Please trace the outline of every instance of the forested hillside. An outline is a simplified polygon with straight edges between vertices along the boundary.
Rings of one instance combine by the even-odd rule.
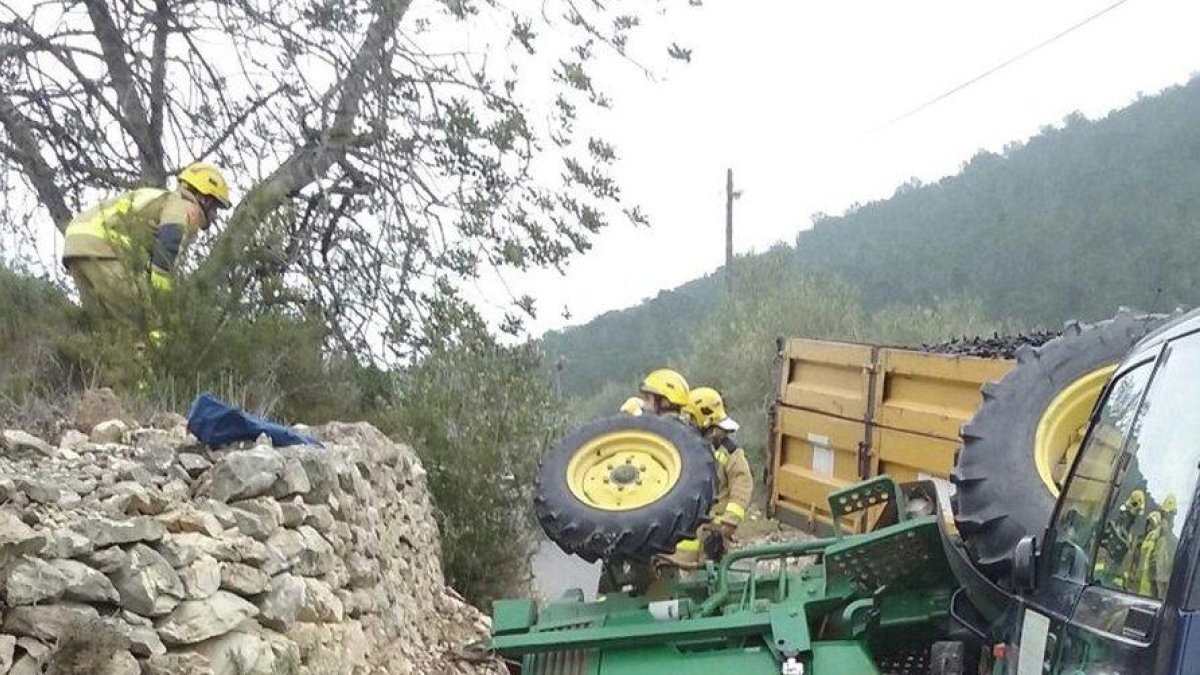
[[[906,183],[889,199],[857,207],[842,216],[824,218],[797,235],[792,262],[802,270],[827,270],[856,291],[866,312],[909,306],[934,306],[950,298],[969,298],[980,305],[990,320],[1018,327],[1058,324],[1070,318],[1094,319],[1113,313],[1119,304],[1158,310],[1200,302],[1200,154],[1200,81],[1194,80],[1092,122],[1076,115],[1022,144],[1012,145],[1001,154],[980,153],[958,175],[930,184]],[[689,337],[703,322],[706,308],[715,306],[722,287],[711,274],[628,310],[609,313],[584,326],[548,334],[543,341],[551,363],[561,363],[560,382],[565,392],[586,395],[606,382],[631,380],[647,367],[683,359],[689,351]],[[742,288],[740,301],[754,302]]]

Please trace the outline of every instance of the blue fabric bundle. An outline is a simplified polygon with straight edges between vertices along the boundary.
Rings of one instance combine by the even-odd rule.
[[[188,417],[188,431],[209,447],[218,447],[241,441],[253,441],[264,433],[270,438],[275,446],[283,446],[303,444],[324,447],[313,438],[295,432],[286,426],[255,416],[228,404],[208,393],[203,393],[196,398],[191,407]]]

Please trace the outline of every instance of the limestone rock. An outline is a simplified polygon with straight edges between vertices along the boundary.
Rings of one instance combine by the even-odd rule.
[[[119,624],[118,629],[124,637],[128,639],[130,645],[129,649],[135,656],[146,657],[154,655],[164,654],[168,651],[152,625],[130,625],[126,623],[115,622]]]
[[[190,600],[199,600],[206,599],[215,594],[220,587],[222,578],[222,563],[211,557],[207,555],[200,557],[179,573],[184,586],[186,598]]]
[[[99,675],[140,675],[140,667],[137,661],[129,651],[123,650],[118,650],[111,658],[108,662],[101,670]]]
[[[4,632],[11,634],[35,638],[47,642],[52,642],[65,633],[69,627],[80,622],[99,617],[97,610],[90,605],[78,603],[60,603],[44,605],[14,607],[6,610],[4,614]]]
[[[302,526],[296,531],[300,534],[303,544],[302,549],[298,557],[292,561],[292,572],[307,576],[319,576],[328,572],[333,569],[337,557],[333,548],[325,538],[311,526]]]
[[[92,443],[99,444],[114,444],[121,443],[125,435],[129,430],[128,425],[123,421],[119,419],[111,419],[99,423],[94,426],[89,434],[89,438]]]
[[[31,501],[41,504],[54,504],[58,501],[62,493],[58,487],[47,482],[27,479],[18,479],[16,482],[16,489],[25,493]]]
[[[223,527],[227,528],[234,527],[236,523],[231,507],[224,503],[208,498],[200,499],[195,502],[196,506],[202,510],[216,517]]]
[[[23,636],[17,638],[16,642],[17,646],[31,656],[36,660],[40,660],[50,651],[51,647],[43,641],[31,637]]]
[[[272,495],[278,498],[284,498],[308,493],[311,489],[311,484],[303,465],[298,458],[290,454],[284,456],[281,474],[272,489]]]
[[[89,537],[98,548],[106,547],[116,544],[125,544],[139,542],[151,542],[160,540],[166,531],[162,523],[146,516],[139,516],[120,520],[110,520],[94,519],[80,523],[75,529],[85,536]]]
[[[60,452],[69,450],[75,452],[79,452],[83,450],[85,446],[89,441],[88,435],[75,429],[66,429],[60,438],[59,443]]]
[[[270,581],[270,577],[262,571],[241,563],[224,563],[221,569],[220,587],[244,596],[258,595],[266,590]]]
[[[294,528],[302,524],[308,512],[307,507],[298,496],[291,501],[279,503],[280,508],[281,520],[280,524],[285,527]]]
[[[210,494],[214,499],[223,502],[254,497],[265,494],[270,490],[283,468],[283,463],[279,453],[272,448],[261,446],[248,450],[231,452],[213,468]]]
[[[306,600],[307,587],[303,579],[284,572],[271,579],[267,592],[257,601],[260,612],[260,622],[267,627],[284,632],[297,621],[300,611]]]
[[[135,450],[134,455],[135,460],[150,472],[157,475],[165,475],[176,462],[178,441],[172,434],[166,431],[155,429],[142,429],[133,433]]]
[[[74,558],[90,554],[94,549],[94,544],[90,539],[75,531],[67,528],[60,528],[50,533],[46,538],[46,542],[41,551],[41,556],[55,558]]]
[[[189,532],[197,532],[213,537],[220,535],[224,528],[218,518],[189,504],[185,504],[158,516],[158,520],[163,523],[167,531],[172,533]]]
[[[258,631],[250,630],[236,630],[193,647],[196,653],[203,655],[208,659],[214,675],[272,675],[295,672],[279,661],[270,641]]]
[[[7,510],[0,509],[0,561],[10,556],[14,558],[23,554],[36,552],[45,546],[45,537],[35,531],[23,522],[18,516]]]
[[[182,582],[172,567],[162,556],[145,544],[137,544],[130,551],[129,565],[113,574],[113,582],[120,594],[120,606],[145,616],[160,616],[170,613],[184,598],[185,592]]]
[[[356,551],[350,554],[347,558],[348,584],[351,588],[364,588],[374,586],[380,578],[380,572],[378,562]]]
[[[177,460],[180,465],[187,473],[190,477],[195,478],[211,467],[212,463],[202,455],[191,453],[179,453]]]
[[[113,514],[146,515],[155,515],[160,514],[167,508],[167,500],[153,487],[147,487],[149,480],[144,483],[132,480],[126,480],[117,483],[106,490],[112,495],[104,500],[107,509]]]
[[[19,658],[8,672],[8,675],[41,675],[42,671],[36,659],[28,654]]]
[[[82,560],[91,567],[105,574],[111,574],[128,564],[128,554],[118,546],[113,546],[96,550],[83,556]]]
[[[7,673],[13,664],[14,654],[17,638],[13,636],[0,634],[0,673]]]
[[[56,457],[58,452],[55,448],[43,440],[24,431],[10,429],[3,431],[0,437],[4,448],[10,453],[30,452],[49,457]]]
[[[304,470],[310,484],[310,489],[303,496],[306,503],[313,504],[325,503],[337,485],[336,470],[327,458],[315,451],[305,449],[293,451]]]
[[[238,529],[244,534],[258,540],[265,540],[278,529],[282,516],[282,512],[278,502],[270,498],[260,498],[251,500],[241,501],[231,504]]]
[[[296,613],[296,620],[313,623],[322,623],[341,622],[344,617],[344,608],[342,603],[335,595],[330,587],[320,580],[307,578],[303,580],[305,588],[303,599]]]
[[[175,569],[183,568],[188,566],[204,553],[204,549],[183,541],[178,535],[167,534],[162,541],[153,544],[153,548]]]
[[[266,542],[266,548],[269,554],[268,560],[262,567],[263,571],[272,576],[281,572],[291,569],[293,562],[298,559],[304,551],[305,541],[302,535],[296,530],[282,528],[274,533]]]
[[[254,605],[231,593],[224,591],[218,591],[210,598],[203,600],[189,600],[182,602],[172,613],[156,622],[156,628],[162,641],[169,646],[193,644],[228,633],[244,621],[257,615],[259,611]]]
[[[7,603],[11,606],[30,605],[57,599],[61,597],[84,602],[116,602],[119,596],[109,579],[99,572],[82,563],[71,560],[45,560],[34,558],[27,558],[9,569],[6,582]]]
[[[176,477],[170,480],[159,489],[164,498],[172,502],[185,502],[190,500],[192,492],[188,484],[182,478]]]
[[[214,675],[208,658],[198,653],[190,652],[183,652],[153,656],[142,662],[142,675]]]
[[[334,516],[328,506],[324,505],[314,505],[309,508],[309,512],[303,523],[312,527],[321,533],[326,534],[332,531],[336,523]]]

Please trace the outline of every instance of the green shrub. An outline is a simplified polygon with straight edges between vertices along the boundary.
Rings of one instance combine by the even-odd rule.
[[[83,374],[78,365],[65,355],[62,348],[64,338],[78,331],[78,316],[74,307],[58,287],[46,280],[30,276],[0,265],[0,423],[10,426],[19,422],[32,431],[50,431],[56,417],[62,416],[62,400],[73,389],[79,387]]]
[[[400,397],[394,412],[401,436],[412,442],[427,468],[442,538],[442,561],[447,582],[477,606],[484,607],[495,598],[529,593],[530,560],[536,545],[531,499],[538,459],[546,446],[562,427],[564,416],[551,389],[539,372],[540,355],[535,345],[502,346],[478,326],[439,346],[400,377]]]

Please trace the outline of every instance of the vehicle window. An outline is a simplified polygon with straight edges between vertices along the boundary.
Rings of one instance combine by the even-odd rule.
[[[1125,373],[1111,386],[1092,431],[1081,453],[1074,473],[1067,484],[1055,528],[1053,573],[1058,578],[1085,583],[1092,568],[1091,555],[1118,460],[1126,437],[1132,428],[1141,398],[1153,368],[1151,363],[1145,363]]]
[[[1129,454],[1118,477],[1118,490],[1100,537],[1093,578],[1104,587],[1160,600],[1165,597],[1178,543],[1200,474],[1200,416],[1195,412],[1200,401],[1200,336],[1184,338],[1168,345],[1158,372],[1150,386],[1132,430],[1127,448]]]

